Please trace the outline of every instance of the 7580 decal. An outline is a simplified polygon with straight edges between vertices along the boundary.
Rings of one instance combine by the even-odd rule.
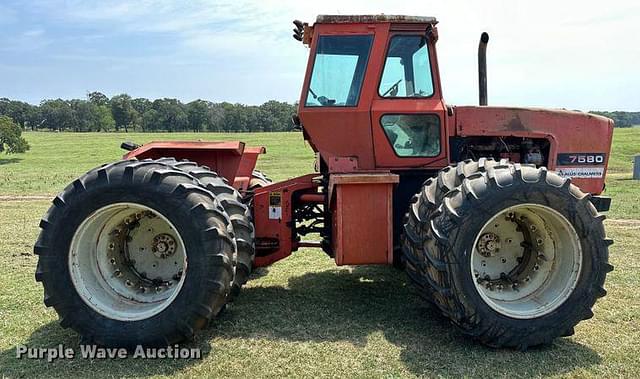
[[[606,154],[602,153],[559,153],[557,157],[557,165],[604,165]]]

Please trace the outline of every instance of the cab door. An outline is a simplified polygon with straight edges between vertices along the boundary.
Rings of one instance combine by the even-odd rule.
[[[425,166],[442,167],[448,165],[447,138],[445,124],[446,109],[440,92],[434,44],[429,42],[424,32],[396,32],[390,31],[377,91],[372,102],[371,118],[376,168],[416,168]]]

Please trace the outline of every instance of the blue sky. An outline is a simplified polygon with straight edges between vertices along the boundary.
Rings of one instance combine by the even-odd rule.
[[[88,91],[99,90],[111,96],[125,91],[135,97],[175,97],[185,101],[201,99],[259,104],[270,99],[292,102],[298,98],[308,50],[291,38],[291,21],[296,18],[311,22],[320,13],[380,13],[436,16],[440,20],[438,49],[445,99],[452,104],[475,104],[477,100],[476,56],[478,38],[482,31],[489,31],[489,104],[558,107],[588,110],[640,110],[640,44],[635,40],[640,33],[640,4],[636,1],[540,1],[530,2],[501,0],[479,1],[350,1],[324,0],[320,2],[252,0],[216,1],[130,1],[116,0],[94,1],[25,1],[1,0],[0,8],[0,96],[36,103],[45,98],[83,98]]]

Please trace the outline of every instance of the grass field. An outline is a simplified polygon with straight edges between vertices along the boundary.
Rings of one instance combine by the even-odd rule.
[[[488,349],[463,337],[431,308],[420,301],[402,273],[390,267],[336,267],[321,251],[303,250],[267,269],[258,270],[235,304],[187,346],[202,348],[206,355],[200,360],[138,360],[110,361],[64,360],[53,362],[15,359],[15,346],[52,347],[62,343],[69,347],[78,347],[78,335],[58,325],[55,312],[42,305],[42,288],[33,278],[36,261],[31,249],[38,232],[38,220],[48,207],[48,201],[25,199],[27,195],[50,196],[63,188],[69,181],[93,167],[120,158],[119,142],[128,138],[139,143],[157,139],[238,139],[267,146],[268,154],[260,158],[259,167],[277,180],[309,172],[314,156],[299,134],[109,134],[25,133],[33,149],[25,154],[0,157],[0,215],[0,257],[4,265],[0,279],[0,377],[211,377],[272,377],[293,376],[316,377],[527,377],[550,376],[577,377],[637,377],[640,372],[640,258],[640,184],[631,180],[632,157],[640,152],[640,129],[616,130],[606,193],[613,197],[613,208],[606,223],[608,232],[615,242],[611,249],[611,261],[616,268],[607,279],[608,295],[596,304],[595,317],[579,325],[573,337],[558,339],[550,346],[524,352]]]

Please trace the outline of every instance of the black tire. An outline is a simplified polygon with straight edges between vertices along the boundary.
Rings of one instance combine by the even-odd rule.
[[[186,172],[199,180],[203,187],[212,192],[220,202],[230,219],[233,229],[233,237],[237,247],[237,253],[234,259],[234,278],[232,284],[230,300],[234,299],[239,293],[241,288],[247,281],[252,271],[253,263],[255,259],[255,232],[249,207],[242,202],[242,198],[239,192],[229,185],[226,179],[211,171],[208,167],[200,166],[193,162],[184,160],[179,162],[172,158],[163,158],[158,161],[165,163],[178,170]]]
[[[433,268],[433,258],[423,251],[423,241],[420,236],[422,232],[421,224],[423,220],[428,220],[430,216],[440,205],[445,195],[450,191],[458,187],[468,177],[479,172],[486,172],[495,166],[508,164],[508,161],[504,159],[497,161],[492,158],[481,158],[477,161],[469,159],[449,166],[439,171],[437,177],[426,179],[420,192],[413,197],[410,203],[410,208],[404,220],[404,231],[401,237],[402,256],[399,268],[404,268],[412,282],[421,289],[420,294],[426,301],[433,302],[433,286],[424,286],[424,281],[422,273]]]
[[[114,162],[90,171],[65,188],[53,201],[52,205],[40,222],[41,232],[33,250],[39,257],[35,278],[44,285],[44,304],[55,309],[64,328],[69,327],[81,334],[83,343],[93,343],[106,346],[132,347],[139,344],[147,346],[166,346],[192,337],[195,331],[207,325],[209,320],[220,312],[227,300],[233,273],[232,260],[235,248],[230,233],[230,219],[214,195],[201,187],[197,179],[166,164],[151,160]],[[162,311],[146,319],[123,321],[105,316],[86,303],[73,284],[69,267],[71,240],[83,221],[96,211],[106,206],[123,202],[139,204],[157,211],[173,224],[184,242],[188,265],[183,284],[173,301]]]
[[[465,334],[493,347],[515,347],[521,349],[537,345],[550,343],[554,338],[573,334],[574,326],[582,320],[591,318],[593,314],[591,309],[598,298],[607,294],[603,287],[606,275],[614,268],[608,263],[608,246],[613,242],[606,238],[603,223],[604,216],[599,215],[589,199],[590,195],[584,193],[565,179],[543,168],[526,167],[516,164],[493,167],[485,173],[477,173],[464,179],[460,186],[448,192],[438,210],[432,213],[428,220],[419,220],[420,233],[416,237],[425,247],[420,255],[428,264],[426,269],[419,271],[421,285],[430,291],[437,306]],[[566,299],[556,309],[539,317],[523,319],[508,317],[490,307],[479,295],[470,263],[475,238],[487,221],[506,208],[523,203],[539,204],[558,211],[573,227],[578,235],[582,252],[582,267],[575,286]]]
[[[260,171],[254,170],[251,177],[248,188],[245,192],[242,200],[252,211],[253,205],[253,199],[255,190],[264,187],[268,186],[273,183],[271,179],[266,176],[265,174]]]
[[[258,188],[264,187],[269,185],[272,184],[272,181],[267,175],[260,171],[256,170],[252,171],[252,176],[249,183],[248,190],[252,192],[253,191]]]

